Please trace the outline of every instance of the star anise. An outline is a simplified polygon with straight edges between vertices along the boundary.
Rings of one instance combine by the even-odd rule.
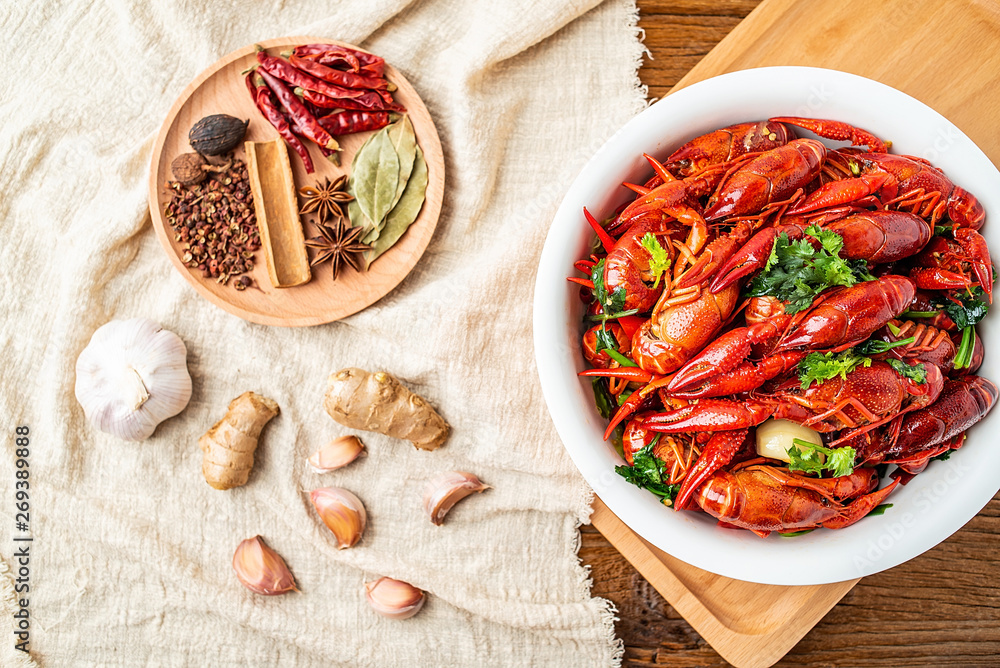
[[[302,207],[300,213],[305,214],[315,213],[321,226],[337,217],[341,218],[345,217],[344,205],[355,198],[344,190],[347,180],[346,175],[342,175],[333,182],[326,178],[323,183],[317,182],[316,186],[305,186],[299,189],[299,194],[305,198],[305,202]]]
[[[313,248],[319,251],[311,262],[311,266],[316,266],[330,259],[334,281],[338,278],[341,268],[346,264],[358,271],[359,265],[357,255],[370,249],[369,245],[359,242],[358,237],[364,232],[362,227],[351,227],[346,218],[342,218],[332,226],[316,223],[320,236],[310,238],[305,242],[308,247]]]

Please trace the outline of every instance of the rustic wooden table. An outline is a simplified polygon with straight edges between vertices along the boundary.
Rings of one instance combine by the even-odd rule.
[[[971,522],[945,542],[921,556],[891,570],[864,579],[777,665],[871,666],[1000,665],[1000,493]],[[619,611],[618,634],[626,645],[624,666],[723,666],[728,665],[592,526],[582,527],[581,559],[590,566],[594,581],[593,594],[613,600]],[[758,4],[757,0],[639,0],[641,26],[645,31],[645,43],[653,55],[639,71],[652,99],[661,97]]]

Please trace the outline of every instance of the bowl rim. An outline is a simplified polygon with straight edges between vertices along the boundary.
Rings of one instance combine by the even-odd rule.
[[[947,139],[938,163],[949,173],[948,163],[968,162],[955,181],[978,196],[988,213],[1000,211],[1000,173],[978,146],[945,117],[909,95],[877,81],[835,70],[781,65],[730,72],[692,84],[656,102],[627,122],[591,157],[570,186],[554,216],[539,261],[533,300],[533,339],[536,365],[544,398],[560,438],[580,472],[610,510],[642,538],[671,555],[704,570],[735,579],[774,585],[817,585],[860,578],[901,564],[942,542],[976,515],[1000,488],[1000,478],[988,476],[990,468],[1000,465],[1000,448],[956,451],[948,461],[937,462],[887,500],[900,499],[903,512],[868,518],[847,529],[818,531],[793,539],[774,537],[762,540],[747,531],[723,531],[707,521],[703,513],[672,513],[660,506],[652,495],[631,485],[612,472],[614,463],[623,463],[610,445],[593,439],[594,428],[604,431],[587,386],[575,373],[584,367],[579,350],[580,321],[573,315],[575,292],[565,280],[586,246],[580,211],[584,204],[597,214],[614,198],[607,171],[649,172],[640,155],[644,150],[657,156],[665,146],[676,146],[697,134],[656,130],[697,116],[705,131],[758,117],[751,110],[726,123],[737,112],[700,109],[706,99],[753,99],[747,108],[769,104],[753,96],[795,93],[810,106],[810,96],[827,96],[820,107],[827,115],[774,111],[761,116],[793,115],[843,119],[879,133],[884,127],[904,136],[919,128],[922,147],[938,147],[943,136]],[[974,427],[968,442],[985,443],[990,415]],[[637,133],[651,130],[646,149],[624,149]],[[979,326],[980,334],[990,341],[993,318],[988,316]],[[897,125],[885,108],[907,111]],[[852,108],[862,117],[878,120],[866,125],[850,117]],[[789,560],[822,566],[789,569]],[[590,408],[582,413],[567,414],[567,410],[582,403]],[[837,96],[837,90],[851,90],[854,101]],[[983,370],[997,366],[984,362]],[[870,106],[857,112],[863,102]]]

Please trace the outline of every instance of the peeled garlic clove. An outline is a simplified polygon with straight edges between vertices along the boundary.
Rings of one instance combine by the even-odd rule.
[[[145,317],[122,321],[112,320],[96,330],[87,346],[77,359],[75,394],[89,421],[101,430],[128,441],[140,441],[149,437],[160,422],[179,413],[187,404],[193,390],[186,362],[186,347],[178,336]]]
[[[382,577],[373,582],[366,583],[366,598],[373,609],[382,616],[393,619],[405,619],[416,615],[423,606],[426,596],[423,591],[405,582],[386,577]]]
[[[310,498],[317,512],[324,523],[336,537],[338,550],[351,547],[359,541],[366,526],[366,511],[360,499],[352,493],[342,488],[327,487],[315,490],[310,494]]]
[[[756,440],[756,451],[759,456],[790,462],[790,455],[787,451],[794,446],[794,440],[797,439],[818,445],[822,445],[822,438],[818,432],[810,428],[788,420],[771,418],[757,427],[755,436]],[[825,457],[820,453],[820,459]]]
[[[235,552],[232,564],[237,577],[242,584],[254,593],[271,596],[283,594],[296,589],[294,579],[282,558],[264,543],[259,535],[240,543]]]
[[[354,461],[365,448],[357,437],[350,435],[332,440],[310,456],[307,461],[315,471],[321,473],[331,471],[342,467]]]
[[[442,473],[428,481],[425,491],[423,506],[432,523],[436,525],[441,525],[447,512],[459,501],[475,492],[481,492],[490,488],[479,480],[476,476],[470,473],[458,471],[451,471]]]

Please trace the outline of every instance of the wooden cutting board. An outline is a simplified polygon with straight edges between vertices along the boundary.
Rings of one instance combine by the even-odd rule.
[[[907,93],[949,118],[998,165],[1000,161],[1000,36],[1000,2],[935,2],[931,0],[884,0],[864,2],[860,0],[765,0],[674,87],[673,91],[718,74],[756,67],[786,65],[825,67],[872,78]],[[598,499],[594,501],[593,525],[607,538],[722,657],[739,667],[768,667],[782,658],[859,580],[812,587],[776,587],[743,582],[714,575],[677,560],[640,539]]]

